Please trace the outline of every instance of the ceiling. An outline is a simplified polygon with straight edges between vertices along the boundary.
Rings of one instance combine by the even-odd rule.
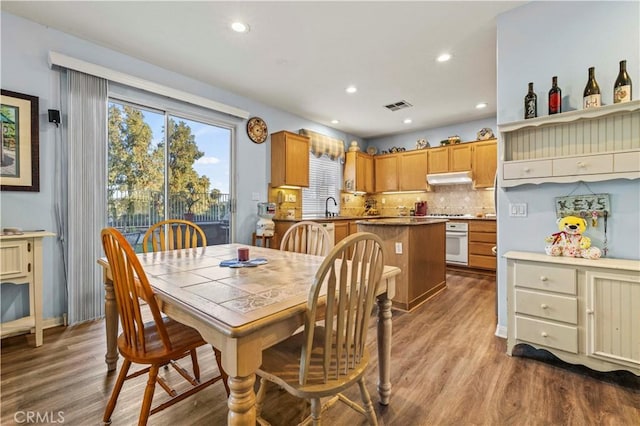
[[[357,2],[241,2],[195,1],[60,2],[10,1],[2,0],[0,4],[2,10],[68,33],[145,61],[362,138],[368,138],[438,127],[496,116],[496,15],[526,2],[489,1]],[[230,30],[230,23],[239,19],[250,26],[249,33],[239,34]],[[383,106],[403,100],[414,106],[392,112]],[[436,62],[436,56],[449,51],[453,59],[444,63]],[[346,94],[345,87],[355,85],[359,90],[354,94]],[[479,101],[489,103],[485,109],[474,108]],[[411,118],[413,123],[403,124],[404,118]]]

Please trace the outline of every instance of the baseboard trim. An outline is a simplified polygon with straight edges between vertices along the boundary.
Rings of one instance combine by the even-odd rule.
[[[500,337],[506,339],[507,337],[507,328],[498,324],[496,327],[495,336]]]

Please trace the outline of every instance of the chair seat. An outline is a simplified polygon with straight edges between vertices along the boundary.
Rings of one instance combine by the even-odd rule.
[[[173,348],[178,348],[171,350],[166,350],[159,335],[155,322],[151,321],[144,324],[144,330],[146,346],[145,351],[139,349],[135,350],[127,345],[123,333],[118,337],[118,347],[121,354],[132,361],[141,364],[151,364],[162,363],[177,358],[186,352],[206,344],[202,337],[197,330],[173,320],[167,317],[163,317],[163,322],[170,339]]]
[[[316,398],[334,395],[356,383],[363,375],[368,364],[369,355],[366,349],[355,368],[351,369],[346,376],[342,374],[338,380],[336,376],[336,361],[333,357],[329,370],[329,378],[325,383],[321,352],[325,335],[325,328],[317,325],[314,332],[314,349],[311,356],[311,362],[306,384],[302,385],[299,382],[300,359],[301,355],[300,349],[304,343],[304,332],[297,333],[286,340],[264,351],[262,363],[257,372],[258,375],[284,388],[291,394],[300,398]]]

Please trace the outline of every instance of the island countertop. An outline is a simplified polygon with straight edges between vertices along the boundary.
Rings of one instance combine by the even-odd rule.
[[[448,219],[431,218],[419,217],[412,216],[410,217],[382,218],[374,219],[367,219],[355,221],[359,225],[388,226],[406,226],[429,225],[447,222]]]

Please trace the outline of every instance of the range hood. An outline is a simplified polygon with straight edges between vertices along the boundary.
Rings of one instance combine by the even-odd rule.
[[[427,174],[427,183],[430,185],[445,185],[464,184],[468,184],[472,182],[471,171],[465,171],[463,172],[442,173],[434,174]]]

